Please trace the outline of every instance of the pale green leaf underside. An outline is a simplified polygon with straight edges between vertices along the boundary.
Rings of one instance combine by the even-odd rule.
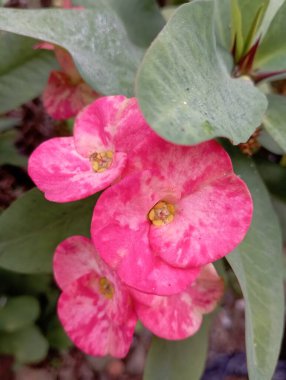
[[[144,373],[144,380],[156,380],[160,379],[169,380],[200,380],[205,366],[208,343],[208,333],[211,320],[211,316],[209,316],[204,318],[203,324],[198,332],[193,336],[187,339],[180,341],[168,341],[154,337],[148,355]]]
[[[118,94],[132,95],[134,76],[143,54],[144,50],[131,42],[123,23],[117,15],[109,6],[99,3],[96,10],[87,9],[77,10],[22,10],[0,9],[0,29],[54,43],[64,47],[71,53],[77,66],[83,77],[95,90],[105,95]]]
[[[59,204],[48,202],[38,190],[35,189],[30,191],[16,201],[6,210],[0,215],[0,267],[22,273],[50,273],[52,270],[52,256],[57,245],[63,240],[69,236],[76,235],[89,235],[90,224],[93,208],[95,204],[95,197],[91,197],[86,200],[64,204]]]
[[[252,161],[239,155],[234,155],[233,160],[235,170],[247,184],[252,194],[254,205],[254,214],[252,224],[246,237],[236,250],[230,254],[227,258],[239,281],[246,303],[246,337],[248,369],[250,380],[271,380],[278,359],[283,331],[284,307],[282,251],[281,233],[277,217],[274,211],[267,191]]]
[[[215,43],[213,14],[214,10],[214,3],[208,0],[195,2],[181,6],[156,39],[147,52],[137,77],[136,92],[142,110],[151,127],[160,135],[170,141],[185,145],[194,144],[220,136],[227,137],[236,144],[246,141],[260,124],[267,105],[266,97],[249,81],[231,78],[217,52]]]
[[[268,98],[269,106],[266,113],[263,123],[264,127],[274,140],[282,149],[286,154],[286,97],[284,96],[274,94],[270,94],[266,97]]]
[[[115,11],[124,24],[131,41],[140,46],[147,47],[161,30],[165,23],[164,19],[161,14],[158,6],[155,0],[73,0],[73,4],[85,7],[86,8],[88,7],[97,9],[99,4],[103,4],[110,7],[111,9]]]

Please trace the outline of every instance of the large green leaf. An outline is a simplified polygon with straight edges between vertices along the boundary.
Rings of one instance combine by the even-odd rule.
[[[1,100],[0,105],[0,114],[13,109],[30,100],[40,95],[47,81],[50,71],[57,66],[56,62],[51,52],[32,49],[36,43],[34,39],[18,36],[10,33],[0,32],[0,96]],[[6,11],[0,9],[0,14]]]
[[[265,117],[263,121],[263,124],[265,128],[275,141],[283,150],[286,154],[286,97],[280,95],[272,94],[267,95],[269,105]]]
[[[49,273],[52,269],[52,257],[57,244],[69,236],[78,234],[89,236],[90,223],[93,209],[97,197],[91,197],[85,200],[66,204],[59,204],[48,202],[38,190],[35,189],[30,191],[16,201],[5,211],[0,215],[0,266],[7,269],[23,273]]]
[[[206,359],[208,343],[208,334],[211,318],[206,316],[200,329],[193,337],[180,341],[168,341],[154,337],[148,354],[147,361],[144,373],[144,380],[156,380],[160,379],[169,380],[198,380],[200,379],[204,369]]]
[[[235,155],[233,160],[235,171],[247,184],[252,194],[254,205],[254,214],[252,224],[246,237],[236,250],[230,254],[227,258],[239,281],[246,302],[246,340],[249,380],[271,380],[278,359],[283,332],[284,312],[283,272],[282,257],[282,240],[278,220],[273,208],[267,191],[252,161],[240,155]]]
[[[286,17],[286,2],[284,2],[278,11],[273,19],[267,32],[265,35],[259,48],[257,54],[255,61],[255,67],[258,69],[263,69],[263,71],[269,71],[286,70],[286,45],[285,43],[286,25],[285,21]],[[279,1],[277,7],[280,3]]]
[[[102,1],[98,1],[96,10],[87,9],[75,10],[22,10],[0,9],[0,29],[48,41],[64,47],[71,53],[77,66],[83,77],[94,89],[103,94],[119,94],[132,95],[134,76],[143,54],[144,49],[131,42],[122,20],[110,6]]]
[[[0,330],[8,332],[12,332],[20,329],[36,321],[39,315],[40,311],[39,303],[36,298],[29,296],[21,296],[15,297],[8,298],[7,302],[2,306],[0,308]]]
[[[147,52],[137,78],[136,91],[140,105],[147,120],[155,131],[163,137],[173,142],[186,145],[193,144],[219,136],[228,137],[236,144],[247,140],[253,132],[260,124],[267,105],[266,97],[247,80],[231,78],[223,62],[217,53],[214,34],[214,4],[211,0],[193,2],[180,7],[156,39]]]
[[[0,333],[0,353],[12,355],[21,363],[34,363],[38,362],[42,360],[46,357],[48,350],[48,343],[38,328],[38,327],[32,325],[23,329],[16,331],[12,333]]]
[[[97,9],[98,4],[102,4],[109,5],[112,10],[114,10],[123,22],[130,38],[136,45],[147,47],[161,30],[165,23],[164,19],[161,14],[158,6],[156,0],[73,0],[73,5],[80,5]]]

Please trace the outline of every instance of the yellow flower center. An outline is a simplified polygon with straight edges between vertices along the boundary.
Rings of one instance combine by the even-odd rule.
[[[101,173],[105,171],[111,166],[113,158],[113,152],[111,151],[105,151],[107,152],[102,152],[98,153],[96,152],[90,155],[90,157],[89,157],[93,171],[97,173]]]
[[[105,277],[101,277],[99,280],[99,292],[107,298],[110,299],[112,299],[115,291],[113,284]]]
[[[159,227],[170,223],[173,221],[175,213],[175,209],[174,205],[165,201],[159,201],[159,202],[155,204],[153,208],[149,211],[148,216],[148,217],[152,224]]]

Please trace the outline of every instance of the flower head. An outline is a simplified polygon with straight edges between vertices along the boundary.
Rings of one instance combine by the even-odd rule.
[[[137,319],[128,289],[121,282],[117,276],[99,257],[91,242],[87,238],[80,236],[74,236],[65,240],[57,247],[54,258],[54,271],[56,280],[62,291],[58,304],[58,315],[70,339],[82,350],[88,354],[96,356],[110,355],[120,358],[126,356],[131,344]]]
[[[28,170],[31,177],[40,190],[44,192],[47,199],[56,202],[67,202],[77,200],[91,195],[110,185],[121,176],[129,158],[134,159],[133,151],[151,132],[140,111],[135,98],[128,99],[123,96],[111,96],[99,98],[80,112],[75,121],[74,136],[50,139],[39,146],[30,157]]]
[[[94,210],[91,232],[94,243],[103,258],[112,268],[116,269],[121,279],[129,285],[141,291],[161,295],[173,294],[185,290],[187,277],[192,282],[197,274],[194,269],[215,261],[231,252],[243,239],[250,225],[252,214],[252,199],[244,182],[234,174],[229,156],[218,143],[212,141],[189,147],[176,146],[159,139],[154,143],[144,147],[144,158],[137,152],[134,159],[138,172],[130,175],[104,192],[99,199]],[[150,169],[141,172],[140,169]]]

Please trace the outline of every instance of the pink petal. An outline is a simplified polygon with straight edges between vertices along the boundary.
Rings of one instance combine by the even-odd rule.
[[[92,102],[98,95],[85,83],[77,78],[75,82],[67,73],[59,71],[52,71],[49,78],[47,86],[43,94],[43,100],[47,113],[55,119],[67,119],[74,116],[88,104]]]
[[[92,271],[102,274],[106,268],[106,264],[101,260],[96,252],[95,248],[89,239],[83,236],[73,236],[66,239],[57,246],[53,260],[53,269],[55,278],[57,283],[62,290],[64,289],[73,282],[82,276]]]
[[[137,171],[149,169],[157,176],[170,183],[170,186],[174,187],[184,196],[193,192],[202,186],[216,179],[233,173],[232,163],[229,156],[225,150],[214,140],[188,147],[175,145],[165,141],[161,138],[154,134],[149,134],[144,143],[136,148],[131,159],[128,160],[128,166],[125,170],[126,175],[135,170]]]
[[[104,151],[109,149],[127,153],[140,143],[141,144],[144,137],[152,132],[146,123],[139,109],[137,102],[135,98],[128,99],[123,96],[120,95],[116,96],[108,96],[99,98],[80,113],[76,119],[74,131],[76,148],[82,155],[87,156],[95,151],[99,152]]]
[[[135,307],[137,314],[141,322],[151,331],[158,336],[166,339],[173,340],[184,339],[195,334],[200,327],[202,320],[202,314],[211,312],[215,307],[218,301],[221,297],[223,293],[223,282],[216,273],[215,268],[211,265],[207,265],[202,271],[197,280],[184,291],[178,294],[167,297],[155,296],[132,291],[132,293],[136,300]]]
[[[75,149],[74,144],[74,140],[71,136],[64,138],[53,138],[41,144],[31,155],[29,161],[28,170],[29,174],[39,189],[44,192],[47,199],[56,202],[69,202],[85,198],[103,189],[111,184],[120,174],[125,166],[126,156],[124,153],[116,153],[110,168],[104,172],[98,173],[93,171],[89,160],[79,155]]]
[[[156,252],[151,250],[148,238],[148,233],[150,226],[147,216],[148,212],[153,204],[170,192],[168,188],[156,188],[157,181],[153,181],[151,173],[146,172],[141,175],[136,174],[125,179],[105,191],[99,198],[94,211],[91,230],[93,241],[101,256],[112,268],[116,270],[122,281],[128,285],[144,292],[165,295],[173,294],[182,290],[195,279],[199,271],[195,269],[182,270],[168,265],[158,258]]]
[[[193,192],[183,198],[175,205],[176,211],[174,219],[171,223],[159,228],[152,225],[150,231],[150,243],[153,250],[157,252],[162,259],[170,264],[178,267],[201,266],[217,260],[231,252],[244,238],[251,222],[253,206],[251,196],[245,183],[234,174],[214,180],[200,187]]]
[[[58,314],[66,332],[71,339],[78,347],[89,355],[98,356],[103,356],[109,354],[115,357],[122,358],[126,355],[130,347],[137,319],[128,292],[117,284],[113,283],[115,291],[112,299],[108,298],[99,292],[99,275],[95,273],[90,273],[80,278],[67,287],[62,294],[58,303]]]

